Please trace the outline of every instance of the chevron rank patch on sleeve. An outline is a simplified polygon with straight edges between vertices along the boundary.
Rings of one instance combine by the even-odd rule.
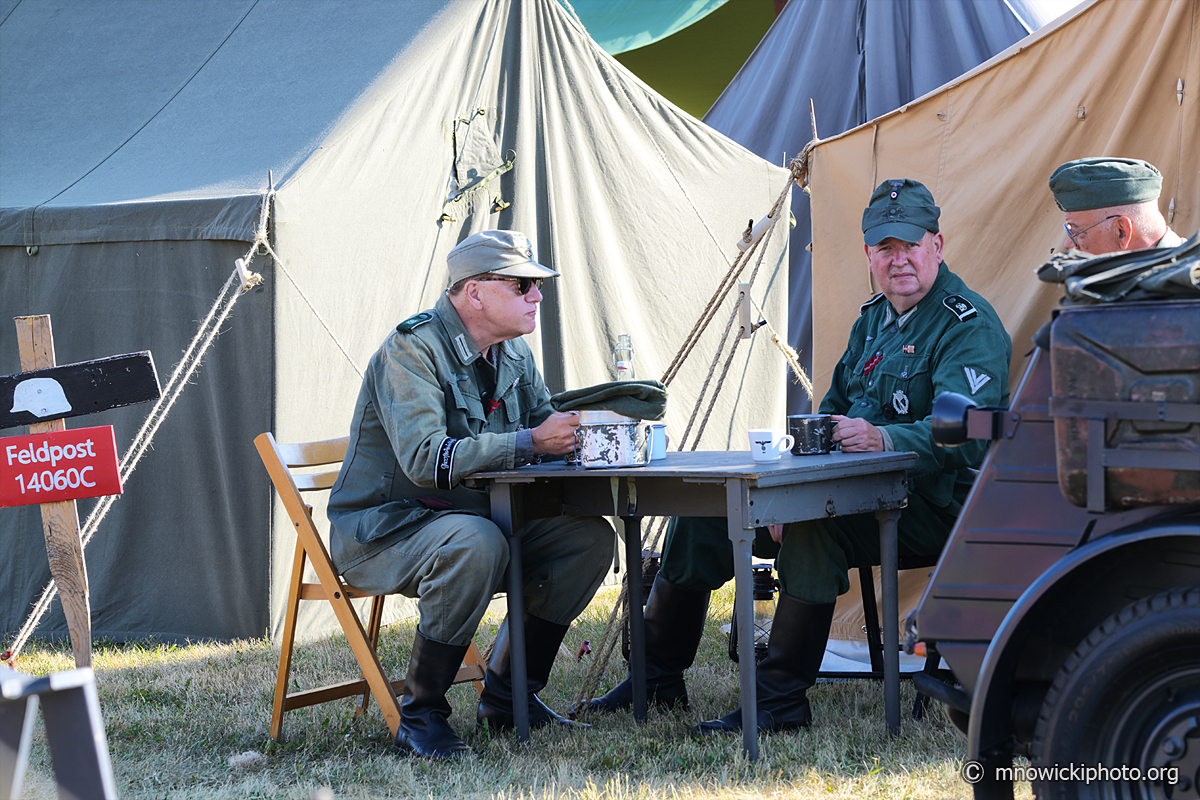
[[[977,311],[974,306],[966,299],[957,295],[950,295],[943,300],[943,304],[962,321],[969,319],[977,315]]]
[[[992,379],[990,375],[976,370],[970,367],[964,367],[964,371],[970,390],[972,397],[985,385]]]

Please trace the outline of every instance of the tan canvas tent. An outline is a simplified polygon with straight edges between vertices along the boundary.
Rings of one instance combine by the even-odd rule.
[[[1033,333],[1047,318],[1060,297],[1059,288],[1038,282],[1033,272],[1063,240],[1062,217],[1047,186],[1048,177],[1057,165],[1077,157],[1109,155],[1147,159],[1164,173],[1160,205],[1174,231],[1187,238],[1200,224],[1200,0],[1093,0],[1079,6],[962,77],[893,112],[815,146],[809,156],[813,238],[814,378],[816,396],[822,397],[860,305],[877,291],[871,284],[862,247],[861,212],[873,188],[884,179],[906,176],[926,183],[940,206],[946,264],[993,304],[1012,337],[1014,354],[1010,383],[1014,387],[1024,371]],[[915,604],[926,575],[902,576],[901,615]],[[850,635],[856,598],[845,598],[842,633]]]

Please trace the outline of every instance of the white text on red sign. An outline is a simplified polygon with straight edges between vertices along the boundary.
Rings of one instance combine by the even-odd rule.
[[[0,507],[36,504],[117,494],[122,493],[116,456],[115,440],[112,425],[0,439]]]

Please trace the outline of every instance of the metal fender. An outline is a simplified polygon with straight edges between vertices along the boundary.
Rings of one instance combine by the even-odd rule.
[[[1034,581],[1017,600],[999,626],[985,654],[971,703],[968,731],[968,759],[987,764],[998,760],[1011,763],[1012,734],[1010,698],[1012,693],[1012,676],[1030,629],[1036,626],[1034,610],[1050,596],[1063,581],[1118,551],[1135,548],[1150,541],[1167,538],[1200,540],[1200,520],[1194,507],[1180,512],[1151,518],[1094,539],[1063,557]]]

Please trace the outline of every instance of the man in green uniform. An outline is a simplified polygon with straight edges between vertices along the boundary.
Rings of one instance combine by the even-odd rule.
[[[1068,237],[1063,241],[1064,249],[1073,248],[1095,255],[1155,247],[1168,248],[1179,246],[1185,240],[1169,228],[1158,205],[1163,178],[1157,168],[1143,160],[1111,157],[1089,157],[1066,162],[1052,173],[1049,184],[1057,205],[1064,213],[1064,228]]]
[[[1006,405],[1011,341],[991,306],[962,282],[941,260],[943,241],[938,225],[940,212],[928,190],[917,181],[885,180],[873,193],[862,220],[866,258],[881,293],[863,305],[819,410],[835,419],[834,441],[845,452],[896,450],[917,452],[919,465],[909,473],[909,501],[898,524],[901,555],[937,554],[948,536],[988,444],[976,441],[961,448],[940,448],[931,439],[929,417],[934,399],[947,390],[968,395],[980,406]],[[849,590],[848,568],[880,563],[878,525],[872,513],[789,524],[756,537],[756,554],[768,558],[772,538],[779,545],[776,563],[781,589],[765,658],[757,668],[758,725],[763,731],[807,727],[813,718],[805,691],[815,683],[825,649],[837,596]],[[669,532],[658,577],[646,606],[648,695],[660,705],[688,702],[682,672],[693,662],[710,592],[733,577],[733,556],[724,518],[680,518]],[[632,695],[628,680],[592,703],[593,710],[606,711],[626,707]],[[741,731],[739,710],[692,728],[695,734]]]
[[[509,554],[504,535],[489,518],[488,493],[462,486],[462,479],[476,472],[512,468],[573,451],[577,414],[553,412],[548,391],[522,336],[535,330],[542,279],[559,274],[535,261],[528,238],[512,231],[484,231],[465,238],[447,256],[450,286],[433,309],[412,316],[391,332],[369,362],[352,419],[350,445],[330,498],[331,556],[347,583],[374,593],[399,593],[418,599],[419,620],[401,703],[401,721],[395,744],[400,751],[435,758],[456,758],[470,751],[447,722],[451,710],[445,696],[492,595],[500,590]],[[526,644],[530,725],[535,727],[563,719],[537,700],[567,629],[593,596],[611,562],[614,533],[607,521],[598,517],[561,517],[532,522],[522,531]],[[501,730],[513,727],[512,691],[506,619],[494,644],[477,713],[477,724]]]

